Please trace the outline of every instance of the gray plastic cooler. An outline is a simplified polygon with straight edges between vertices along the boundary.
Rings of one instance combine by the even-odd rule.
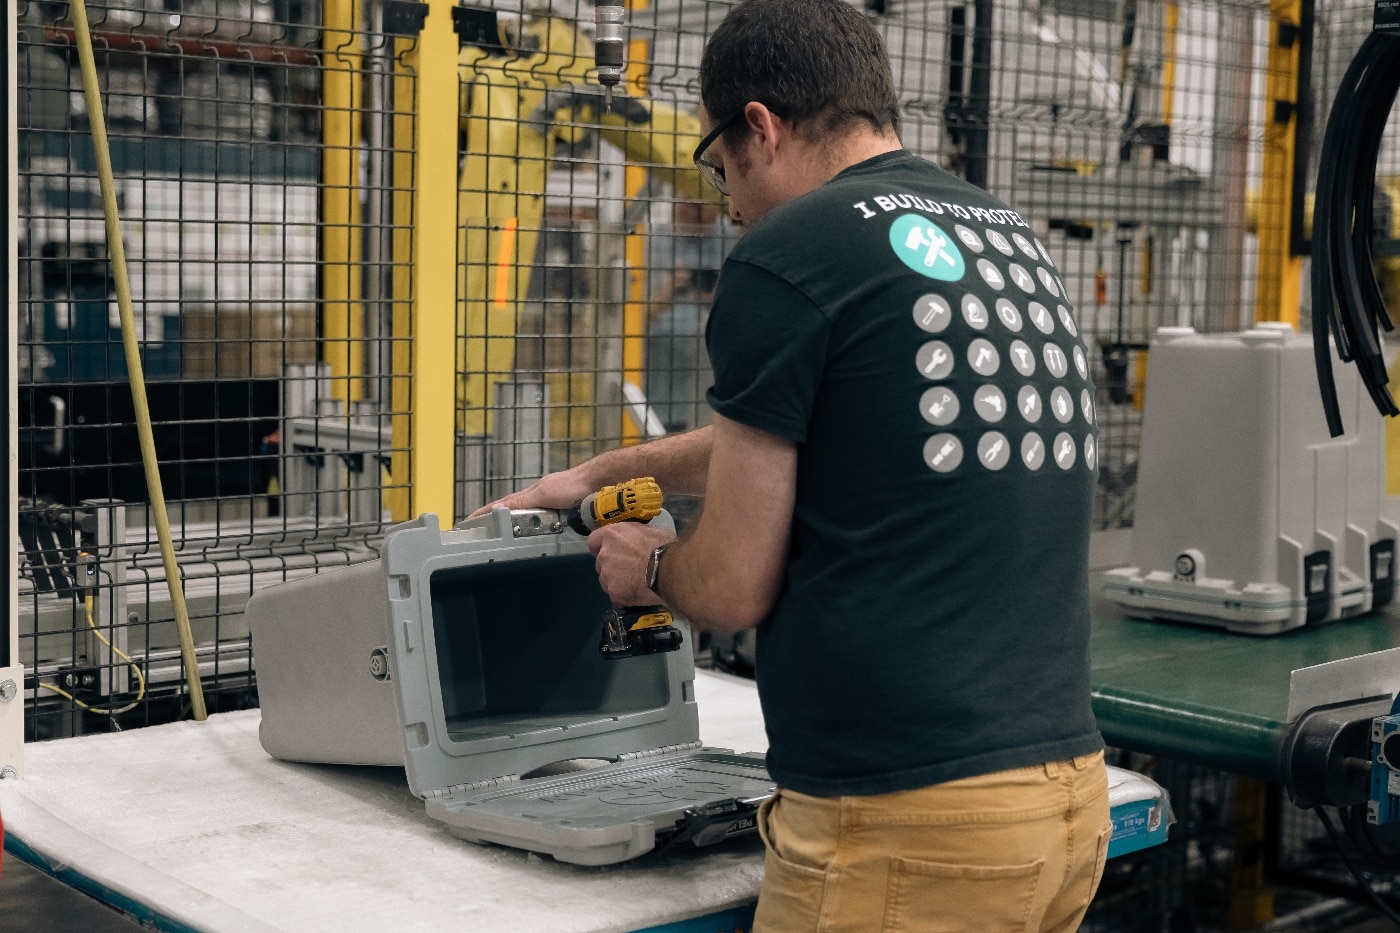
[[[247,604],[262,712],[260,742],[273,757],[295,761],[405,766],[411,790],[426,801],[427,812],[463,839],[521,847],[580,864],[606,864],[633,858],[660,846],[712,843],[755,830],[754,811],[774,790],[761,756],[701,747],[693,687],[693,656],[690,645],[669,653],[607,661],[598,650],[607,598],[599,587],[586,540],[564,526],[555,511],[496,512],[444,533],[431,513],[388,531],[380,559],[280,585],[254,595]],[[610,763],[583,769],[581,762],[603,759]]]
[[[1263,323],[1244,333],[1205,335],[1180,327],[1160,328],[1151,343],[1129,564],[1102,575],[1103,594],[1134,612],[1160,618],[1222,626],[1236,632],[1266,635],[1361,614],[1391,602],[1395,541],[1400,529],[1385,513],[1383,424],[1361,387],[1354,368],[1333,360],[1346,435],[1330,438],[1319,398],[1311,339],[1296,335],[1287,323]]]

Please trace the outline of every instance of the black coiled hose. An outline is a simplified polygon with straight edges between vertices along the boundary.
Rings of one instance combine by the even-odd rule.
[[[1330,111],[1319,160],[1313,227],[1312,274],[1313,346],[1324,411],[1332,437],[1343,434],[1328,342],[1331,333],[1341,360],[1355,363],[1363,384],[1383,416],[1400,414],[1387,386],[1388,381],[1379,331],[1393,329],[1374,274],[1371,238],[1373,220],[1376,170],[1381,140],[1400,86],[1400,35],[1377,31],[1369,36],[1351,62]]]

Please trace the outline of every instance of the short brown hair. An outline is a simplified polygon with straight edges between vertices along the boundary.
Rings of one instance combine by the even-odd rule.
[[[822,134],[842,133],[857,121],[864,121],[878,131],[899,131],[899,112],[888,55],[882,38],[865,15],[843,0],[745,0],[726,16],[707,43],[700,66],[701,100],[713,120],[722,121],[751,101],[759,101],[798,128]],[[735,139],[745,132],[741,120],[729,131]]]

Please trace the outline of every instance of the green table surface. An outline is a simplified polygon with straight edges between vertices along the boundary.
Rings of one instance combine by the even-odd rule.
[[[1287,732],[1290,677],[1292,670],[1400,646],[1400,608],[1393,604],[1382,612],[1270,636],[1235,634],[1221,629],[1129,617],[1122,608],[1100,597],[1094,601],[1091,642],[1093,703],[1101,732],[1111,746],[1159,755],[1271,781],[1282,780],[1278,749]]]

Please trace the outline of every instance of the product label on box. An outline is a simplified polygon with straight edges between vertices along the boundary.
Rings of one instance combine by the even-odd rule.
[[[1136,835],[1148,831],[1148,810],[1144,809],[1113,817],[1113,831],[1111,840],[1117,840]]]

